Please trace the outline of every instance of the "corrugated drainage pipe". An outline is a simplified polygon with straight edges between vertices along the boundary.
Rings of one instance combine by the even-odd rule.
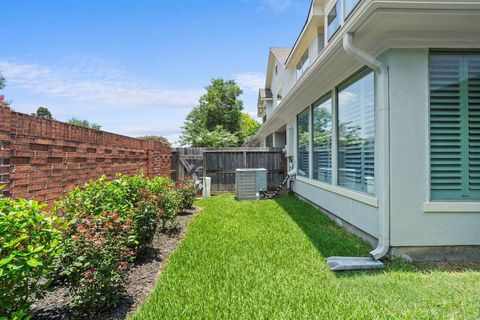
[[[381,175],[378,179],[377,188],[379,199],[379,241],[377,247],[370,254],[377,260],[387,255],[390,247],[390,173],[389,112],[389,73],[388,69],[382,62],[355,46],[352,33],[346,33],[343,38],[343,47],[345,52],[366,65],[375,71],[377,78],[377,103],[378,107],[377,136],[380,140],[378,144],[377,143],[379,156],[378,171]]]

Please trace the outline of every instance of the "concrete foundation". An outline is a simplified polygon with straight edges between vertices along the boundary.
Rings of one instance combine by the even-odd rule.
[[[480,261],[480,246],[472,245],[474,246],[423,246],[395,247],[391,247],[389,253],[389,257],[401,258],[411,262],[444,262],[467,261]],[[359,237],[363,240],[368,243],[374,248],[377,247],[378,239],[335,215],[298,194],[294,194],[297,198],[311,205],[316,208],[322,213],[326,215],[333,221],[344,228],[351,233]]]
[[[437,246],[433,247],[392,247],[389,253],[391,257],[397,257],[402,258],[408,261],[421,262],[444,262],[467,261],[480,261],[480,246]]]

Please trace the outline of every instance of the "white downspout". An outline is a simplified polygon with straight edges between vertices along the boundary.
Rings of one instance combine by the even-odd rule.
[[[390,134],[389,129],[389,72],[387,67],[380,61],[354,45],[352,33],[346,33],[343,38],[343,47],[345,52],[366,65],[375,71],[377,76],[378,121],[377,119],[378,127],[377,136],[380,140],[378,146],[379,161],[378,166],[381,175],[378,180],[378,186],[377,190],[379,197],[379,231],[380,233],[378,245],[370,254],[377,260],[387,255],[390,247],[390,151],[389,138]]]

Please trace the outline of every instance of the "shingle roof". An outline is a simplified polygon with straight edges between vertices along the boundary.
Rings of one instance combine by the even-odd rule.
[[[270,89],[259,89],[259,95],[260,99],[264,100],[267,99],[272,99],[273,97],[273,95]]]
[[[282,64],[285,64],[292,49],[293,48],[271,48],[272,53],[273,53]]]

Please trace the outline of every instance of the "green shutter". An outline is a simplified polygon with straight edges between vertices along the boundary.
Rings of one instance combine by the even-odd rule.
[[[480,195],[480,97],[479,81],[480,56],[471,54],[451,53],[432,53],[430,59],[430,128],[431,150],[431,200],[447,200],[478,199]]]
[[[467,57],[469,78],[468,84],[469,128],[469,190],[471,197],[479,199],[480,197],[480,55],[471,55]]]

